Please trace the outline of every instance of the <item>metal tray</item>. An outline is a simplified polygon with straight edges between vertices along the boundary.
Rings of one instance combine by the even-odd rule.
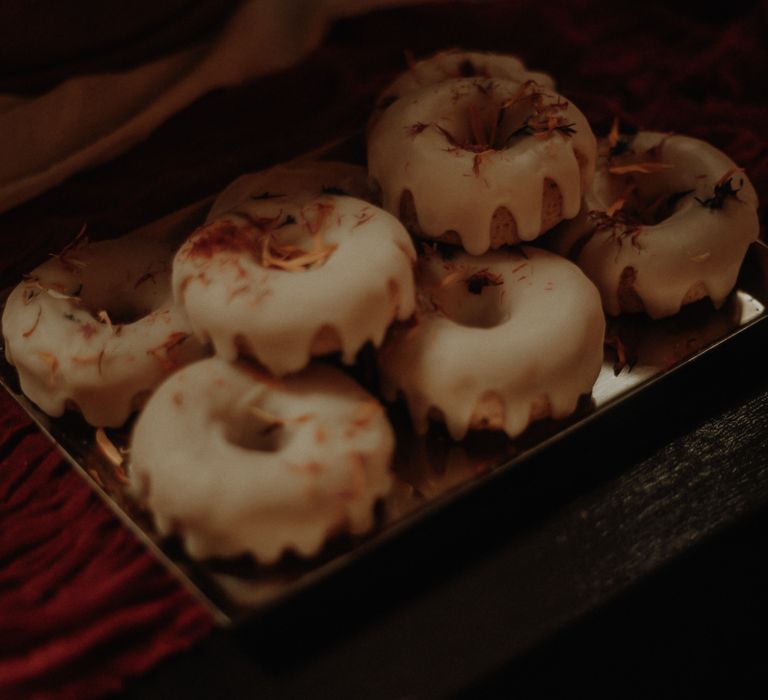
[[[96,440],[96,431],[74,414],[51,419],[20,393],[16,373],[0,352],[0,382],[105,502],[209,610],[220,625],[236,624],[284,600],[377,548],[383,541],[406,533],[415,522],[515,466],[659,380],[768,318],[768,246],[758,241],[749,250],[736,287],[722,308],[715,311],[707,300],[688,306],[677,316],[655,322],[636,314],[609,320],[604,363],[590,399],[584,400],[574,415],[564,421],[539,421],[515,441],[495,433],[476,433],[459,443],[452,442],[441,428],[435,426],[426,437],[417,437],[411,430],[403,406],[395,406],[389,411],[399,440],[394,465],[397,485],[380,510],[377,527],[365,538],[334,538],[315,559],[304,561],[287,555],[275,567],[262,567],[249,560],[197,562],[186,556],[178,541],[159,537],[149,516],[125,491],[125,473],[104,455]],[[211,199],[191,205],[135,231],[137,235],[176,236],[200,224]],[[127,446],[129,427],[107,432],[111,441],[120,448]]]

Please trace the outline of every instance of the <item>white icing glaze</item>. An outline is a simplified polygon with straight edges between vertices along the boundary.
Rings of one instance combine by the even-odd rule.
[[[438,52],[427,58],[416,62],[389,84],[382,92],[377,101],[376,110],[371,118],[370,127],[377,121],[380,115],[394,100],[418,91],[424,87],[450,79],[465,77],[475,77],[496,78],[518,82],[532,80],[547,90],[555,90],[555,83],[552,77],[544,73],[527,70],[520,59],[511,55],[456,49],[451,49]]]
[[[247,200],[232,212],[198,230],[184,244],[174,260],[173,285],[177,301],[185,307],[196,335],[213,343],[216,353],[231,361],[241,353],[252,355],[278,376],[306,367],[312,355],[341,350],[343,361],[352,363],[358,351],[368,341],[379,347],[392,320],[409,318],[415,306],[412,264],[416,254],[406,230],[393,216],[369,203],[350,197],[299,191],[285,197]],[[272,234],[281,247],[294,246],[303,251],[324,250],[330,254],[312,266],[298,270],[277,269],[262,264],[262,252]],[[263,227],[264,222],[275,222],[270,232]]]
[[[3,316],[3,331],[8,359],[18,370],[22,391],[49,415],[58,416],[73,402],[90,425],[115,427],[123,424],[151,390],[177,366],[203,356],[203,349],[194,339],[185,317],[173,303],[170,281],[170,269],[174,248],[169,242],[147,237],[128,236],[73,248],[37,267],[9,296]],[[128,318],[130,322],[120,323],[121,318]]]
[[[369,174],[382,188],[384,209],[399,214],[402,193],[407,190],[413,195],[421,235],[438,238],[448,231],[456,231],[464,248],[472,254],[483,254],[491,245],[491,220],[497,208],[506,207],[515,219],[519,241],[531,241],[542,232],[542,203],[546,180],[554,181],[563,197],[560,219],[577,216],[582,194],[593,178],[596,147],[594,136],[584,116],[575,106],[548,92],[543,99],[545,106],[561,102],[566,106],[555,114],[561,125],[571,125],[571,134],[555,129],[542,138],[532,135],[513,135],[532,114],[531,100],[519,99],[506,109],[501,126],[494,130],[496,146],[482,154],[455,145],[471,137],[468,115],[471,108],[477,111],[485,123],[494,122],[499,108],[519,96],[522,84],[510,81],[479,79],[457,79],[427,87],[398,101],[388,108],[371,132],[368,141]]]
[[[206,219],[208,223],[255,197],[270,195],[288,194],[298,191],[305,191],[321,194],[324,189],[340,190],[349,195],[360,199],[371,200],[373,195],[369,188],[366,170],[360,166],[341,162],[300,159],[292,162],[278,165],[266,170],[240,176],[229,185],[217,196]]]
[[[724,175],[736,167],[730,158],[710,144],[690,137],[652,132],[641,132],[630,139],[628,152],[608,159],[608,145],[603,143],[594,185],[586,195],[580,216],[557,230],[552,242],[554,249],[564,255],[574,255],[577,263],[599,288],[607,314],[616,315],[627,309],[620,292],[622,273],[628,267],[635,271],[632,287],[649,317],[658,318],[677,313],[685,303],[707,295],[719,309],[733,288],[748,245],[758,237],[757,194],[743,172],[733,172],[733,187],[740,188],[736,197],[725,197],[722,208],[711,208],[701,204],[713,196],[715,186]],[[596,229],[593,212],[604,212],[634,184],[636,188],[623,211],[636,212],[638,207],[648,212],[649,205],[686,192],[661,221],[626,227],[621,224]],[[611,174],[607,168],[653,161],[670,167],[649,173]]]
[[[597,290],[576,266],[561,257],[536,248],[524,247],[521,252],[511,250],[489,253],[479,258],[460,253],[445,261],[433,254],[420,261],[418,274],[419,308],[415,323],[394,327],[379,355],[383,389],[390,400],[399,392],[405,396],[417,432],[426,432],[431,408],[439,410],[453,439],[463,438],[471,423],[503,429],[511,438],[521,433],[539,413],[562,419],[574,411],[580,396],[590,392],[602,365],[605,322]],[[472,280],[484,279],[489,283],[472,286]],[[487,400],[493,394],[499,401]]]
[[[157,389],[138,418],[131,440],[130,488],[149,506],[161,534],[178,533],[192,557],[235,556],[248,552],[263,563],[274,563],[287,549],[306,557],[316,554],[329,536],[339,532],[364,533],[374,525],[374,503],[389,491],[392,479],[389,470],[395,437],[380,404],[350,378],[332,367],[315,365],[301,373],[278,380],[241,363],[232,365],[218,358],[209,358],[185,367]]]

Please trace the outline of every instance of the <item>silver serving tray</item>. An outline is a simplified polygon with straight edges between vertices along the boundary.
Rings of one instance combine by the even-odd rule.
[[[607,346],[603,366],[590,398],[583,401],[574,415],[565,421],[540,421],[514,441],[495,433],[474,433],[460,443],[453,443],[441,428],[435,426],[425,438],[412,434],[403,406],[392,407],[391,416],[399,439],[393,468],[397,485],[381,509],[375,531],[363,538],[338,538],[328,543],[320,555],[307,562],[288,555],[274,567],[262,567],[249,560],[196,562],[187,556],[177,540],[160,538],[149,515],[127,494],[125,472],[106,457],[95,441],[96,432],[75,414],[51,419],[20,393],[15,371],[0,352],[0,382],[115,513],[209,610],[220,625],[235,624],[286,599],[379,547],[384,541],[407,532],[417,521],[552,445],[653,384],[768,318],[768,246],[759,241],[751,246],[735,289],[721,309],[716,310],[706,301],[691,305],[673,318],[655,321],[636,315],[609,320],[607,338],[620,338],[628,360],[624,365],[618,362],[616,350]],[[135,234],[151,236],[179,236],[202,222],[211,199],[194,204],[139,229]],[[130,427],[106,433],[117,447],[126,448]]]

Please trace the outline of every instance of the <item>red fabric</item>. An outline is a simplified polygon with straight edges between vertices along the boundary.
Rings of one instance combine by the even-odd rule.
[[[205,634],[212,627],[210,617],[119,522],[92,491],[31,424],[9,396],[0,396],[0,595],[0,698],[90,698],[118,688],[126,677],[144,672],[172,651],[182,649]]]
[[[218,189],[234,174],[298,154],[364,122],[366,111],[377,93],[404,64],[404,48],[420,56],[449,45],[519,53],[530,67],[552,72],[564,94],[580,106],[600,134],[606,133],[614,114],[641,128],[677,131],[710,140],[746,168],[764,203],[768,198],[768,108],[764,94],[768,63],[767,3],[731,3],[708,9],[699,3],[689,9],[670,9],[662,2],[628,6],[581,0],[569,3],[539,2],[458,3],[383,11],[337,23],[323,47],[298,68],[244,87],[212,94],[178,116],[146,142],[113,163],[77,176],[61,187],[0,218],[0,282],[5,286],[72,237],[86,220],[95,237],[116,234]],[[120,525],[6,396],[0,400],[0,697],[85,698],[101,695],[205,635],[211,620]]]

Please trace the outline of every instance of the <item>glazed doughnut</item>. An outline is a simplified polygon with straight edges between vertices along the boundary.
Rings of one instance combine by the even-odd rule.
[[[160,381],[179,366],[204,354],[202,347],[193,339],[186,319],[173,303],[170,276],[174,247],[169,241],[143,236],[126,236],[118,239],[88,244],[82,239],[33,270],[8,298],[2,320],[6,356],[18,371],[22,391],[46,413],[53,416],[62,415],[67,407],[77,408],[88,423],[97,426],[121,426]]]
[[[130,449],[131,490],[150,508],[160,534],[180,534],[188,553],[195,558],[230,557],[248,553],[263,563],[273,563],[288,549],[306,557],[316,554],[331,535],[344,532],[361,535],[374,525],[374,504],[389,491],[392,479],[389,470],[395,437],[380,403],[350,378],[332,367],[319,364],[291,377],[276,379],[244,363],[228,363],[218,358],[209,358],[185,367],[160,386],[147,403],[134,428]]]
[[[398,99],[430,85],[454,78],[496,78],[518,82],[533,81],[542,88],[551,91],[555,90],[555,83],[552,77],[544,73],[528,71],[519,58],[509,55],[458,49],[451,49],[438,52],[427,58],[414,63],[383,90],[377,101],[370,127],[377,121],[383,111]]]
[[[331,161],[319,161],[308,159],[300,159],[292,162],[278,165],[266,170],[244,175],[236,179],[217,196],[206,218],[207,222],[213,221],[251,199],[284,196],[292,192],[303,191],[313,192],[318,195],[325,193],[344,194],[361,199],[370,200],[373,194],[369,188],[367,172],[363,167],[347,163]]]
[[[195,334],[201,339],[210,339],[217,354],[230,361],[241,355],[252,356],[277,376],[297,371],[306,366],[312,356],[341,351],[343,361],[351,364],[360,348],[369,340],[378,348],[391,321],[410,317],[415,306],[412,264],[416,254],[407,232],[393,216],[369,203],[352,197],[301,190],[282,196],[251,199],[196,231],[180,249],[174,261],[173,284],[177,302],[185,307]]]
[[[652,319],[676,314],[682,305],[707,297],[719,308],[735,285],[739,269],[750,243],[758,238],[757,194],[748,179],[725,154],[704,141],[684,136],[649,132],[623,137],[615,130],[602,144],[596,180],[585,198],[580,216],[557,231],[552,244],[555,250],[573,259],[599,287],[607,314],[645,311]]]
[[[425,433],[431,416],[444,420],[452,438],[461,439],[469,429],[484,428],[504,430],[511,438],[521,434],[532,421],[543,417],[562,418],[573,412],[581,395],[589,394],[602,365],[605,322],[597,290],[576,266],[558,255],[539,249],[524,246],[519,250],[498,251],[478,257],[456,252],[447,260],[435,252],[421,259],[417,274],[419,307],[413,323],[394,326],[379,356],[384,396],[392,401],[398,392],[404,395],[417,433]]]
[[[468,252],[478,255],[503,244],[530,241],[565,218],[577,216],[583,194],[593,177],[596,149],[595,138],[584,116],[578,109],[554,93],[545,92],[533,83],[474,78],[450,80],[424,88],[392,104],[372,129],[368,141],[369,174],[381,189],[384,208],[398,215],[413,234],[460,243]]]

